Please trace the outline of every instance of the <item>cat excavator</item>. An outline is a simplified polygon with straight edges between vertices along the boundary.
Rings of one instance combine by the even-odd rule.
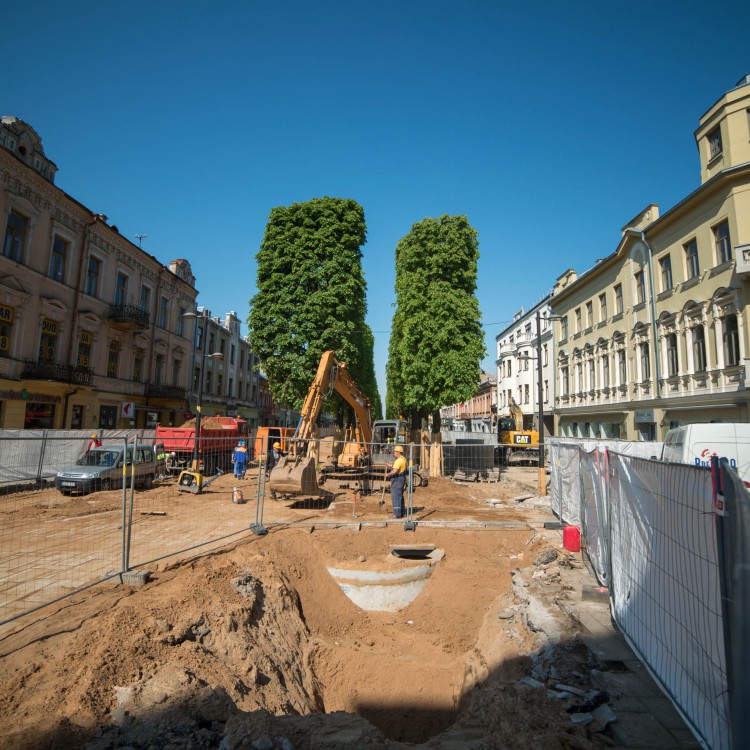
[[[301,418],[293,437],[287,439],[289,450],[286,456],[282,457],[270,473],[269,488],[274,493],[313,496],[321,494],[315,459],[309,452],[314,428],[325,401],[335,390],[352,406],[356,419],[356,425],[338,457],[338,467],[344,469],[365,466],[370,462],[366,447],[372,442],[372,422],[370,401],[361,391],[347,369],[345,363],[337,360],[334,351],[330,350],[323,353],[314,379],[301,410]]]
[[[501,462],[505,464],[526,460],[536,460],[539,443],[539,432],[535,430],[524,430],[523,425],[523,412],[511,395],[510,398],[509,409],[510,417],[500,417],[497,424],[498,434],[498,445]]]

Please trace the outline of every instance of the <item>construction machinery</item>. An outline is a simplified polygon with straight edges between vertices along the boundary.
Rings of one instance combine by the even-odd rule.
[[[524,429],[523,424],[523,415],[522,411],[511,395],[510,397],[509,409],[510,416],[500,417],[497,424],[498,436],[498,446],[501,463],[506,464],[524,460],[533,461],[537,460],[539,444],[539,431]]]
[[[320,486],[314,456],[308,453],[315,425],[325,401],[335,390],[353,407],[357,424],[338,457],[338,467],[356,467],[365,465],[368,461],[366,445],[372,441],[371,409],[369,400],[361,391],[346,368],[346,364],[337,360],[334,351],[328,350],[322,355],[316,375],[301,410],[301,418],[293,438],[287,438],[289,447],[287,455],[282,457],[270,473],[269,488],[275,494],[320,495]]]

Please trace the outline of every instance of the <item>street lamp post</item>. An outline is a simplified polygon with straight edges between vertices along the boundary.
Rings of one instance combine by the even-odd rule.
[[[537,390],[538,406],[538,431],[539,435],[538,454],[538,469],[539,495],[542,496],[546,495],[546,476],[544,446],[543,400],[542,365],[541,322],[541,311],[537,309],[536,314],[537,338],[537,370],[538,386]]]
[[[539,495],[543,497],[546,493],[546,476],[544,442],[544,426],[543,419],[544,415],[543,400],[542,360],[541,323],[542,318],[540,308],[536,312],[537,342],[537,376],[538,382],[537,386],[538,402],[538,430],[539,434],[538,449],[538,469]],[[554,315],[549,315],[544,319],[548,321],[558,320],[562,320],[564,316]]]
[[[206,359],[223,359],[223,355],[219,352],[207,354],[208,328],[207,322],[209,317],[208,310],[204,308],[202,315],[194,312],[187,312],[183,314],[183,318],[196,319],[196,336],[198,328],[198,321],[202,319],[204,323],[202,338],[201,357],[201,366],[198,381],[198,387],[196,401],[196,418],[192,465],[192,471],[198,471],[199,461],[199,449],[200,433],[202,414],[202,400],[205,376]],[[194,343],[196,337],[194,334]]]

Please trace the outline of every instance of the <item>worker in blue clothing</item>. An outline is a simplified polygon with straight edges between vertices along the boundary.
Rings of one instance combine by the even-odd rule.
[[[244,440],[240,440],[234,452],[233,460],[234,468],[234,476],[238,479],[244,479],[247,468],[247,448]]]
[[[405,514],[404,493],[406,482],[408,466],[404,454],[404,450],[401,445],[397,445],[393,448],[395,459],[392,468],[385,476],[391,479],[391,495],[393,511],[393,517],[398,518],[403,518]]]

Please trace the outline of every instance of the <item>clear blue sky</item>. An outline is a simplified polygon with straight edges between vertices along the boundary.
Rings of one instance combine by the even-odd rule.
[[[375,333],[378,380],[385,401],[385,366],[394,297],[394,248],[415,221],[444,214],[466,214],[480,236],[478,293],[489,352],[482,366],[494,372],[494,337],[522,306],[529,307],[550,291],[556,277],[570,266],[581,272],[615,249],[621,226],[651,201],[666,210],[699,185],[699,166],[693,135],[700,116],[749,69],[750,2],[535,2],[521,3],[429,0],[238,2],[29,2],[6,4],[2,10],[4,78],[0,93],[0,114],[23,118],[39,132],[47,154],[59,167],[56,184],[94,211],[106,214],[125,237],[147,234],[142,247],[164,263],[181,256],[191,261],[202,303],[218,316],[234,309],[244,323],[255,287],[255,258],[271,207],[328,195],[355,199],[364,207],[369,237],[363,250],[368,292],[368,320]]]

